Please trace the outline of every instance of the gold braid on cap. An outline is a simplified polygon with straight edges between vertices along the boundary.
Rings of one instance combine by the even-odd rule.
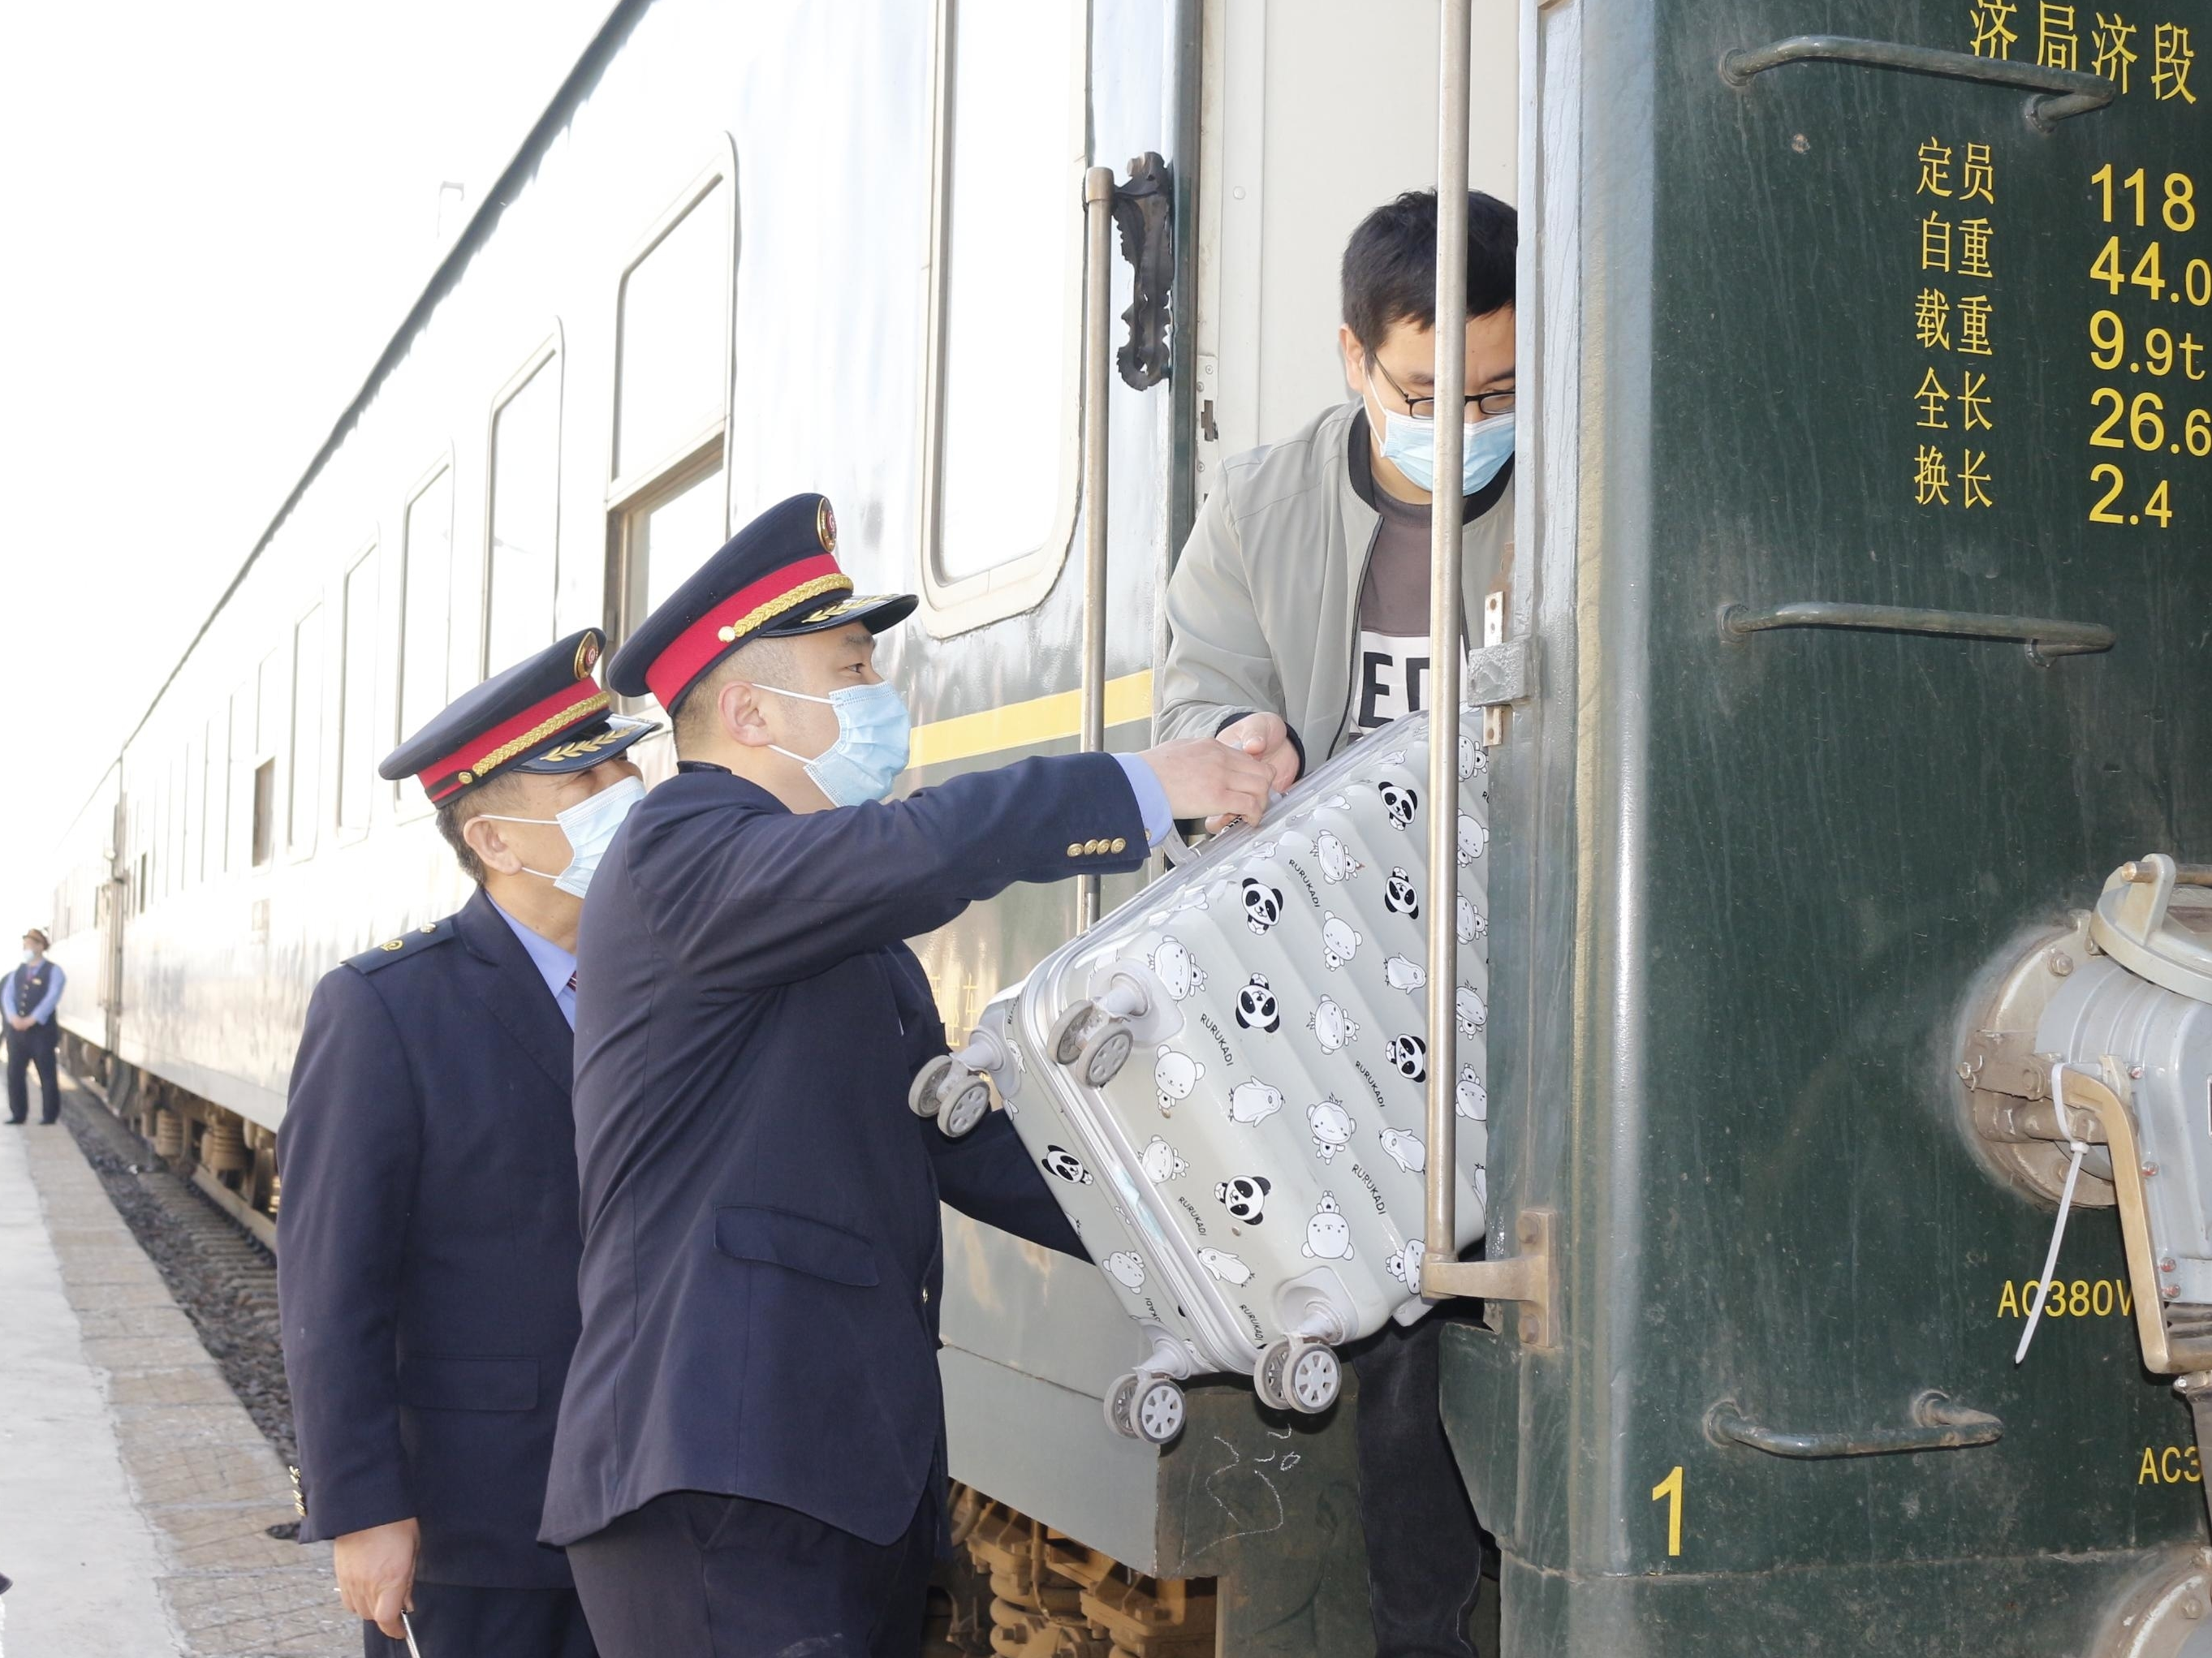
[[[609,694],[601,690],[591,697],[549,719],[475,762],[471,768],[479,779],[488,771],[507,762],[533,744],[580,720],[610,706]]]
[[[716,636],[723,644],[732,644],[757,626],[828,592],[851,592],[854,585],[850,576],[837,572],[805,582],[719,629]]]

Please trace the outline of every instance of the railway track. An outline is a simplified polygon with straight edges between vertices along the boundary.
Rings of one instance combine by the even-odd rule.
[[[96,1086],[76,1078],[65,1102],[63,1120],[129,1229],[150,1259],[256,1426],[287,1465],[297,1461],[289,1390],[282,1360],[274,1254],[156,1155],[150,1145],[106,1109]]]

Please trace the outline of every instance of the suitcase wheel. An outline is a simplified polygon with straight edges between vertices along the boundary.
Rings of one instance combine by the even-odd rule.
[[[1129,1408],[1134,1402],[1139,1378],[1133,1371],[1119,1376],[1109,1388],[1103,1402],[1106,1424],[1115,1432],[1122,1436],[1133,1438],[1137,1436],[1135,1426],[1128,1415]]]
[[[1156,1445],[1165,1445],[1178,1436],[1185,1425],[1186,1410],[1183,1392],[1173,1380],[1161,1378],[1151,1380],[1138,1391],[1130,1412],[1140,1439]]]
[[[1071,1005],[1058,1021],[1052,1036],[1053,1058],[1063,1066],[1073,1066],[1078,1060],[1085,1041],[1107,1022],[1106,1017],[1091,1000],[1083,999]]]
[[[1291,1344],[1294,1355],[1289,1364],[1287,1392],[1292,1408],[1309,1414],[1324,1412],[1337,1398],[1340,1386],[1340,1364],[1332,1348],[1307,1338],[1297,1338]]]
[[[1103,1403],[1107,1423],[1120,1436],[1164,1446],[1179,1436],[1188,1416],[1182,1391],[1174,1381],[1140,1371],[1127,1372],[1116,1378]]]
[[[981,1077],[975,1077],[938,1115],[938,1124],[941,1133],[949,1139],[963,1138],[977,1126],[988,1114],[990,1107],[990,1090],[988,1083]]]
[[[1279,1411],[1288,1411],[1293,1408],[1285,1388],[1290,1357],[1290,1342],[1279,1339],[1267,1347],[1255,1367],[1254,1376],[1255,1391],[1261,1403]]]
[[[939,1090],[958,1064],[949,1054],[932,1060],[917,1073],[909,1088],[908,1104],[915,1114],[926,1118],[938,1116],[943,1104]]]
[[[1061,1066],[1076,1071],[1086,1084],[1095,1089],[1105,1087],[1123,1069],[1133,1047],[1133,1037],[1124,1021],[1090,1000],[1075,1002],[1062,1017],[1053,1037],[1053,1055]]]
[[[1080,1054],[1081,1074],[1087,1084],[1095,1089],[1103,1088],[1113,1080],[1125,1066],[1133,1042],[1130,1033],[1117,1023],[1097,1034],[1085,1044]]]

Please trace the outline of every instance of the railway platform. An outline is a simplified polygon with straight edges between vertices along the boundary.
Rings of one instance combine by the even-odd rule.
[[[325,1546],[303,1547],[280,1533],[295,1518],[287,1469],[240,1405],[157,1269],[129,1230],[69,1128],[33,1122],[0,1129],[0,1306],[5,1319],[0,1363],[0,1568],[15,1583],[0,1601],[0,1658],[331,1658],[359,1651],[359,1628],[337,1605]],[[73,1081],[65,1087],[65,1112],[99,1112],[101,1108]]]

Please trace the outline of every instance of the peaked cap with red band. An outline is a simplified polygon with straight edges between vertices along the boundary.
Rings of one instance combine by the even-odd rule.
[[[487,680],[453,702],[384,760],[377,769],[386,780],[416,775],[433,802],[441,804],[505,771],[555,774],[586,770],[615,756],[656,727],[651,721],[610,714],[610,699],[592,675],[605,642],[599,629],[586,628]]]
[[[859,622],[878,634],[910,616],[919,600],[912,594],[859,596],[836,558],[836,525],[828,498],[815,493],[792,496],[759,515],[732,537],[642,623],[611,659],[608,683],[623,695],[653,695],[663,708],[673,712],[687,691],[728,655],[754,638],[793,636]]]

